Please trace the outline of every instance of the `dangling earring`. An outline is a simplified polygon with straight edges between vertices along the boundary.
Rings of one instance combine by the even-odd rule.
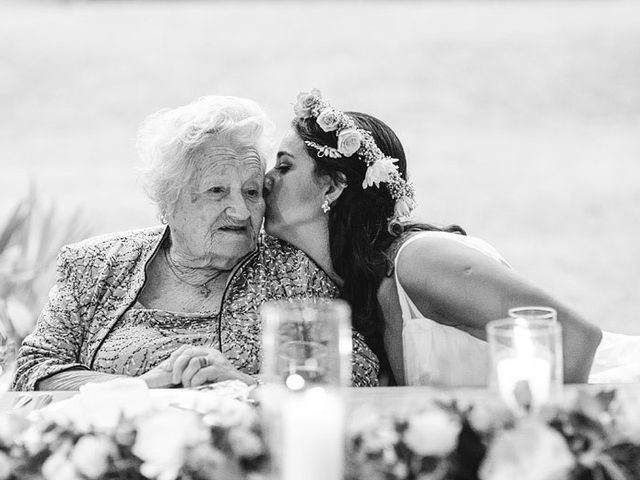
[[[165,213],[163,211],[160,216],[160,220],[161,224],[166,225],[168,222],[167,218]]]
[[[322,211],[325,213],[325,214],[329,212],[331,208],[327,199],[325,199],[321,206]]]

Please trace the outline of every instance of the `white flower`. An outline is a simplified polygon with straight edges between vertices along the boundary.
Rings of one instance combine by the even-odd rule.
[[[183,410],[171,409],[155,413],[141,420],[138,427],[135,443],[132,450],[144,463],[141,467],[141,471],[145,476],[162,480],[174,480],[184,462],[187,448],[208,439],[208,433],[201,422],[199,416],[194,412]]]
[[[309,118],[312,114],[312,108],[318,101],[321,97],[320,90],[314,89],[310,92],[302,92],[298,94],[296,103],[294,106],[294,111],[295,115],[299,118]]]
[[[358,151],[361,145],[362,139],[362,135],[354,128],[348,128],[340,131],[338,135],[337,144],[337,149],[343,156],[349,157]]]
[[[233,452],[240,457],[251,458],[257,457],[265,452],[265,448],[263,443],[259,437],[255,433],[248,429],[244,428],[234,428],[229,431],[228,440]]]
[[[252,408],[245,402],[230,398],[210,397],[211,402],[207,405],[199,404],[200,410],[208,412],[204,418],[204,422],[209,425],[214,425],[228,428],[229,427],[240,426],[249,427],[258,421],[256,410]]]
[[[13,471],[11,462],[11,458],[7,455],[4,452],[0,451],[0,480],[5,480],[9,479]]]
[[[389,181],[390,175],[393,171],[397,171],[397,167],[394,163],[398,160],[388,157],[384,157],[377,160],[367,168],[364,180],[362,184],[363,190],[375,184],[378,188],[380,182],[385,183]]]
[[[317,117],[316,121],[323,131],[328,132],[334,131],[338,128],[340,121],[340,117],[339,113],[332,108],[328,107],[322,110]]]
[[[346,429],[347,435],[351,437],[371,431],[375,430],[381,422],[381,416],[375,408],[369,404],[364,404],[355,410],[354,410],[349,419]]]
[[[458,437],[461,427],[460,423],[443,410],[433,408],[422,412],[409,418],[408,427],[404,434],[404,440],[408,447],[418,454],[424,456],[444,456],[450,453],[457,445]]]
[[[107,471],[109,464],[109,458],[112,454],[113,450],[113,446],[107,439],[97,437],[93,435],[86,435],[79,439],[71,453],[70,458],[78,471],[85,476],[91,479],[95,479],[100,477]]]
[[[394,208],[394,215],[396,219],[402,220],[407,219],[410,217],[414,207],[415,207],[414,202],[410,199],[406,197],[402,197],[396,201]]]
[[[65,443],[46,459],[41,468],[43,478],[46,480],[80,480],[82,479],[69,459],[68,454],[70,446]]]
[[[575,460],[569,449],[565,440],[557,431],[540,422],[525,420],[511,430],[503,431],[492,443],[479,471],[479,479],[484,480],[562,480],[566,478],[575,464]]]

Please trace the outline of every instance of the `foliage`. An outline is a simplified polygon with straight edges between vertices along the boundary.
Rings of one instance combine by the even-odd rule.
[[[0,327],[19,344],[22,340],[33,328],[39,312],[44,304],[47,292],[52,283],[56,257],[61,246],[89,235],[78,210],[68,215],[59,212],[54,204],[47,204],[38,198],[33,185],[29,193],[15,205],[11,213],[0,227]]]

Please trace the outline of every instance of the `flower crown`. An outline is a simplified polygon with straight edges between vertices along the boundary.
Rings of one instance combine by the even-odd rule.
[[[380,183],[386,183],[391,196],[395,201],[394,215],[390,220],[406,221],[410,218],[415,205],[413,185],[402,178],[395,163],[399,160],[385,155],[376,144],[371,132],[358,127],[353,119],[348,115],[332,107],[327,101],[323,99],[319,90],[314,89],[310,92],[302,92],[298,94],[297,101],[294,107],[295,116],[301,119],[314,118],[324,132],[336,132],[337,138],[337,148],[318,144],[311,141],[305,141],[306,145],[317,150],[319,157],[339,158],[352,156],[356,154],[366,163],[367,168],[362,186],[364,190],[374,184],[378,188]]]

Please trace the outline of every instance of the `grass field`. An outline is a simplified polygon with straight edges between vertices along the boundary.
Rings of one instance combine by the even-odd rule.
[[[640,2],[611,1],[561,2],[292,2],[37,2],[0,0],[0,215],[26,192],[29,178],[35,179],[39,193],[69,211],[80,205],[94,234],[156,224],[155,210],[145,197],[136,179],[135,135],[138,124],[148,114],[165,106],[177,106],[209,93],[246,96],[259,102],[284,132],[291,115],[291,104],[299,90],[318,87],[338,107],[374,113],[393,127],[405,144],[418,195],[420,219],[438,223],[457,223],[496,246],[518,270],[570,304],[596,324],[617,331],[640,334]]]

